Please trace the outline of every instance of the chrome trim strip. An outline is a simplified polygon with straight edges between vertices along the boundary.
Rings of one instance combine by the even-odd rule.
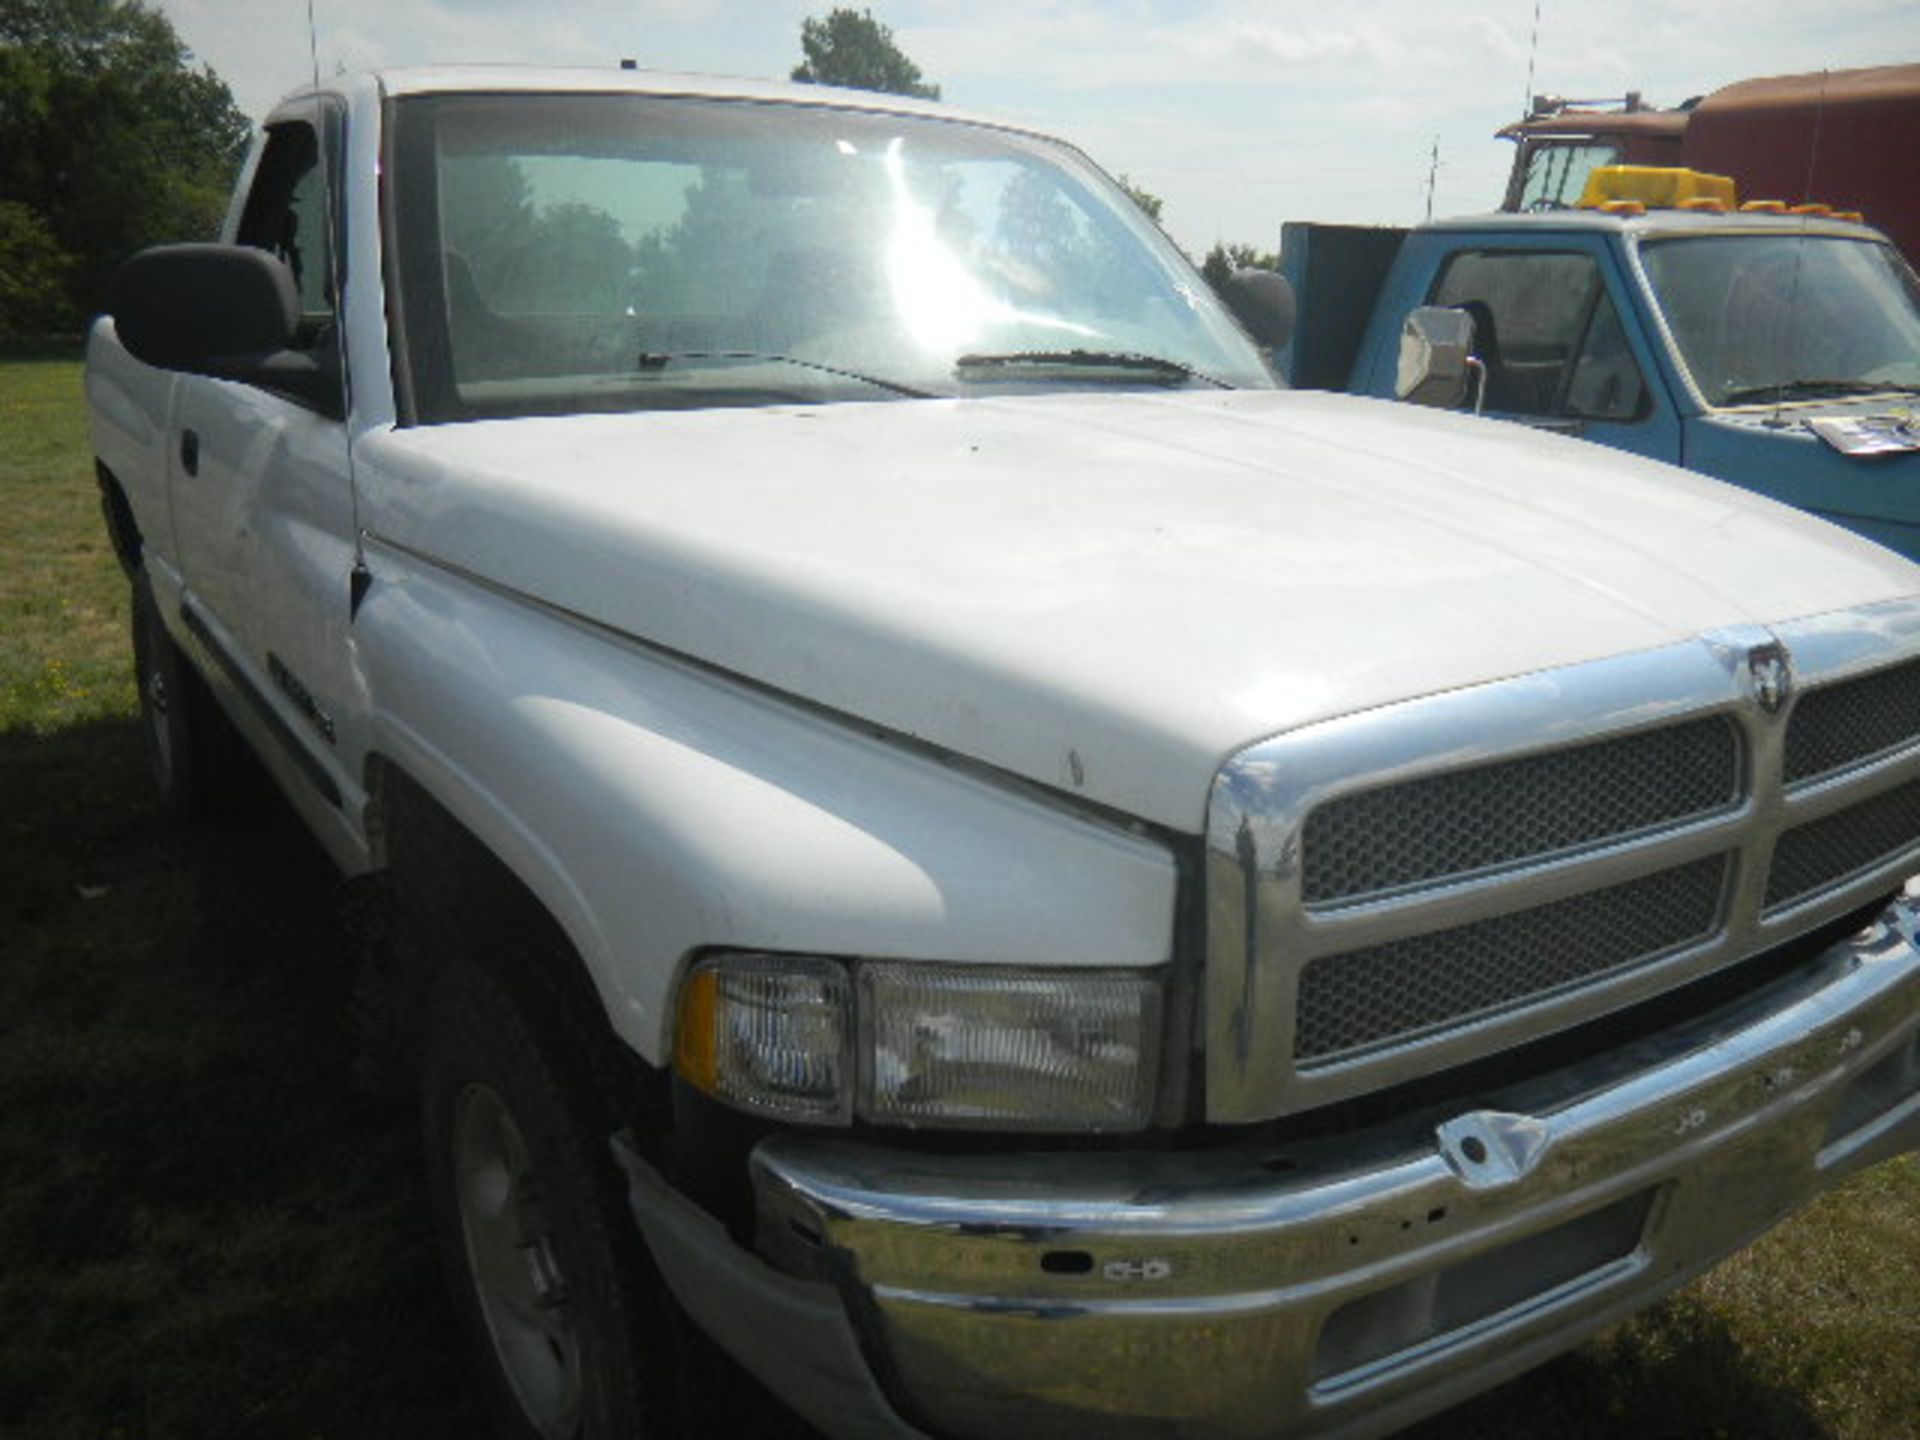
[[[253,681],[235,655],[221,641],[194,602],[183,600],[179,610],[184,625],[194,640],[204,649],[276,742],[296,771],[332,809],[342,809],[343,795],[338,782],[322,760],[312,752],[292,725],[283,717],[265,692]],[[331,743],[331,721],[323,735]]]
[[[1763,913],[1774,844],[1782,833],[1863,801],[1920,775],[1920,744],[1785,789],[1782,781],[1786,729],[1800,699],[1820,688],[1920,656],[1920,597],[1764,627],[1740,626],[1657,649],[1433,695],[1312,725],[1253,744],[1222,765],[1210,796],[1207,833],[1206,1114],[1211,1121],[1246,1122],[1279,1116],[1413,1079],[1637,1003],[1839,917],[1920,866],[1920,845],[1830,889]],[[1734,808],[1537,860],[1354,901],[1308,906],[1301,895],[1301,844],[1305,821],[1318,806],[1346,794],[1714,715],[1731,719],[1744,746],[1744,792]],[[1515,912],[1651,874],[1719,850],[1734,856],[1718,934],[1705,944],[1434,1033],[1380,1045],[1353,1059],[1301,1069],[1294,1062],[1298,978],[1309,961]],[[1782,644],[1789,654],[1790,700],[1771,715],[1761,702],[1749,656]]]

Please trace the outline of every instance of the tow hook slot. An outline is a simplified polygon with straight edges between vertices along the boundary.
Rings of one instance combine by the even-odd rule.
[[[1480,1190],[1500,1188],[1528,1177],[1538,1166],[1552,1145],[1553,1133],[1549,1125],[1531,1116],[1484,1110],[1461,1115],[1437,1127],[1436,1138],[1441,1155],[1469,1189]]]

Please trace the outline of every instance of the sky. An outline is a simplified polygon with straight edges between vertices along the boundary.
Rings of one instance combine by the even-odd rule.
[[[1920,60],[1920,5],[1913,0],[1583,0],[1025,0],[865,0],[948,103],[1062,136],[1165,200],[1163,224],[1195,256],[1220,240],[1276,250],[1283,220],[1402,224],[1419,221],[1431,200],[1434,215],[1465,214],[1497,205],[1512,153],[1492,132],[1521,113],[1531,92],[1616,98],[1632,88],[1661,106],[1752,76]],[[798,62],[801,20],[832,8],[824,0],[313,0],[320,74],[388,65],[504,61],[610,67],[631,56],[644,68],[783,79]],[[228,83],[242,109],[255,118],[313,74],[305,0],[158,0],[186,45]]]

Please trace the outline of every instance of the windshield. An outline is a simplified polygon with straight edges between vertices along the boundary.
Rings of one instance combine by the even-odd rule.
[[[1684,361],[1706,403],[1714,407],[1788,402],[1920,389],[1920,283],[1889,245],[1831,234],[1777,234],[1681,236],[1642,243],[1641,262]]]
[[[1618,157],[1618,147],[1603,142],[1582,139],[1575,141],[1561,140],[1535,141],[1525,153],[1525,176],[1517,207],[1524,212],[1573,208],[1581,198],[1590,175],[1595,168],[1616,164]]]
[[[394,214],[413,411],[422,422],[508,414],[863,400],[1088,386],[1271,386],[1265,363],[1195,272],[1122,191],[1069,149],[1006,131],[946,121],[800,105],[620,95],[459,95],[411,98],[397,106]]]

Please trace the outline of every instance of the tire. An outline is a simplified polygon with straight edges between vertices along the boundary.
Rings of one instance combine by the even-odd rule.
[[[193,692],[200,683],[164,626],[147,573],[136,570],[132,585],[132,636],[135,682],[139,700],[144,748],[153,782],[164,809],[177,818],[196,818],[205,813],[207,799],[193,736],[195,706]]]
[[[429,1191],[439,1255],[497,1435],[518,1440],[597,1440],[678,1433],[684,1324],[648,1255],[625,1202],[625,1188],[607,1144],[616,1123],[594,1089],[587,1047],[606,1041],[567,1021],[563,1006],[495,968],[453,960],[440,967],[428,992],[422,1079],[422,1108]]]
[[[256,805],[262,786],[256,760],[165,627],[146,571],[136,570],[132,582],[131,625],[135,683],[139,698],[143,743],[153,781],[164,811],[176,819],[195,820],[246,812]]]

